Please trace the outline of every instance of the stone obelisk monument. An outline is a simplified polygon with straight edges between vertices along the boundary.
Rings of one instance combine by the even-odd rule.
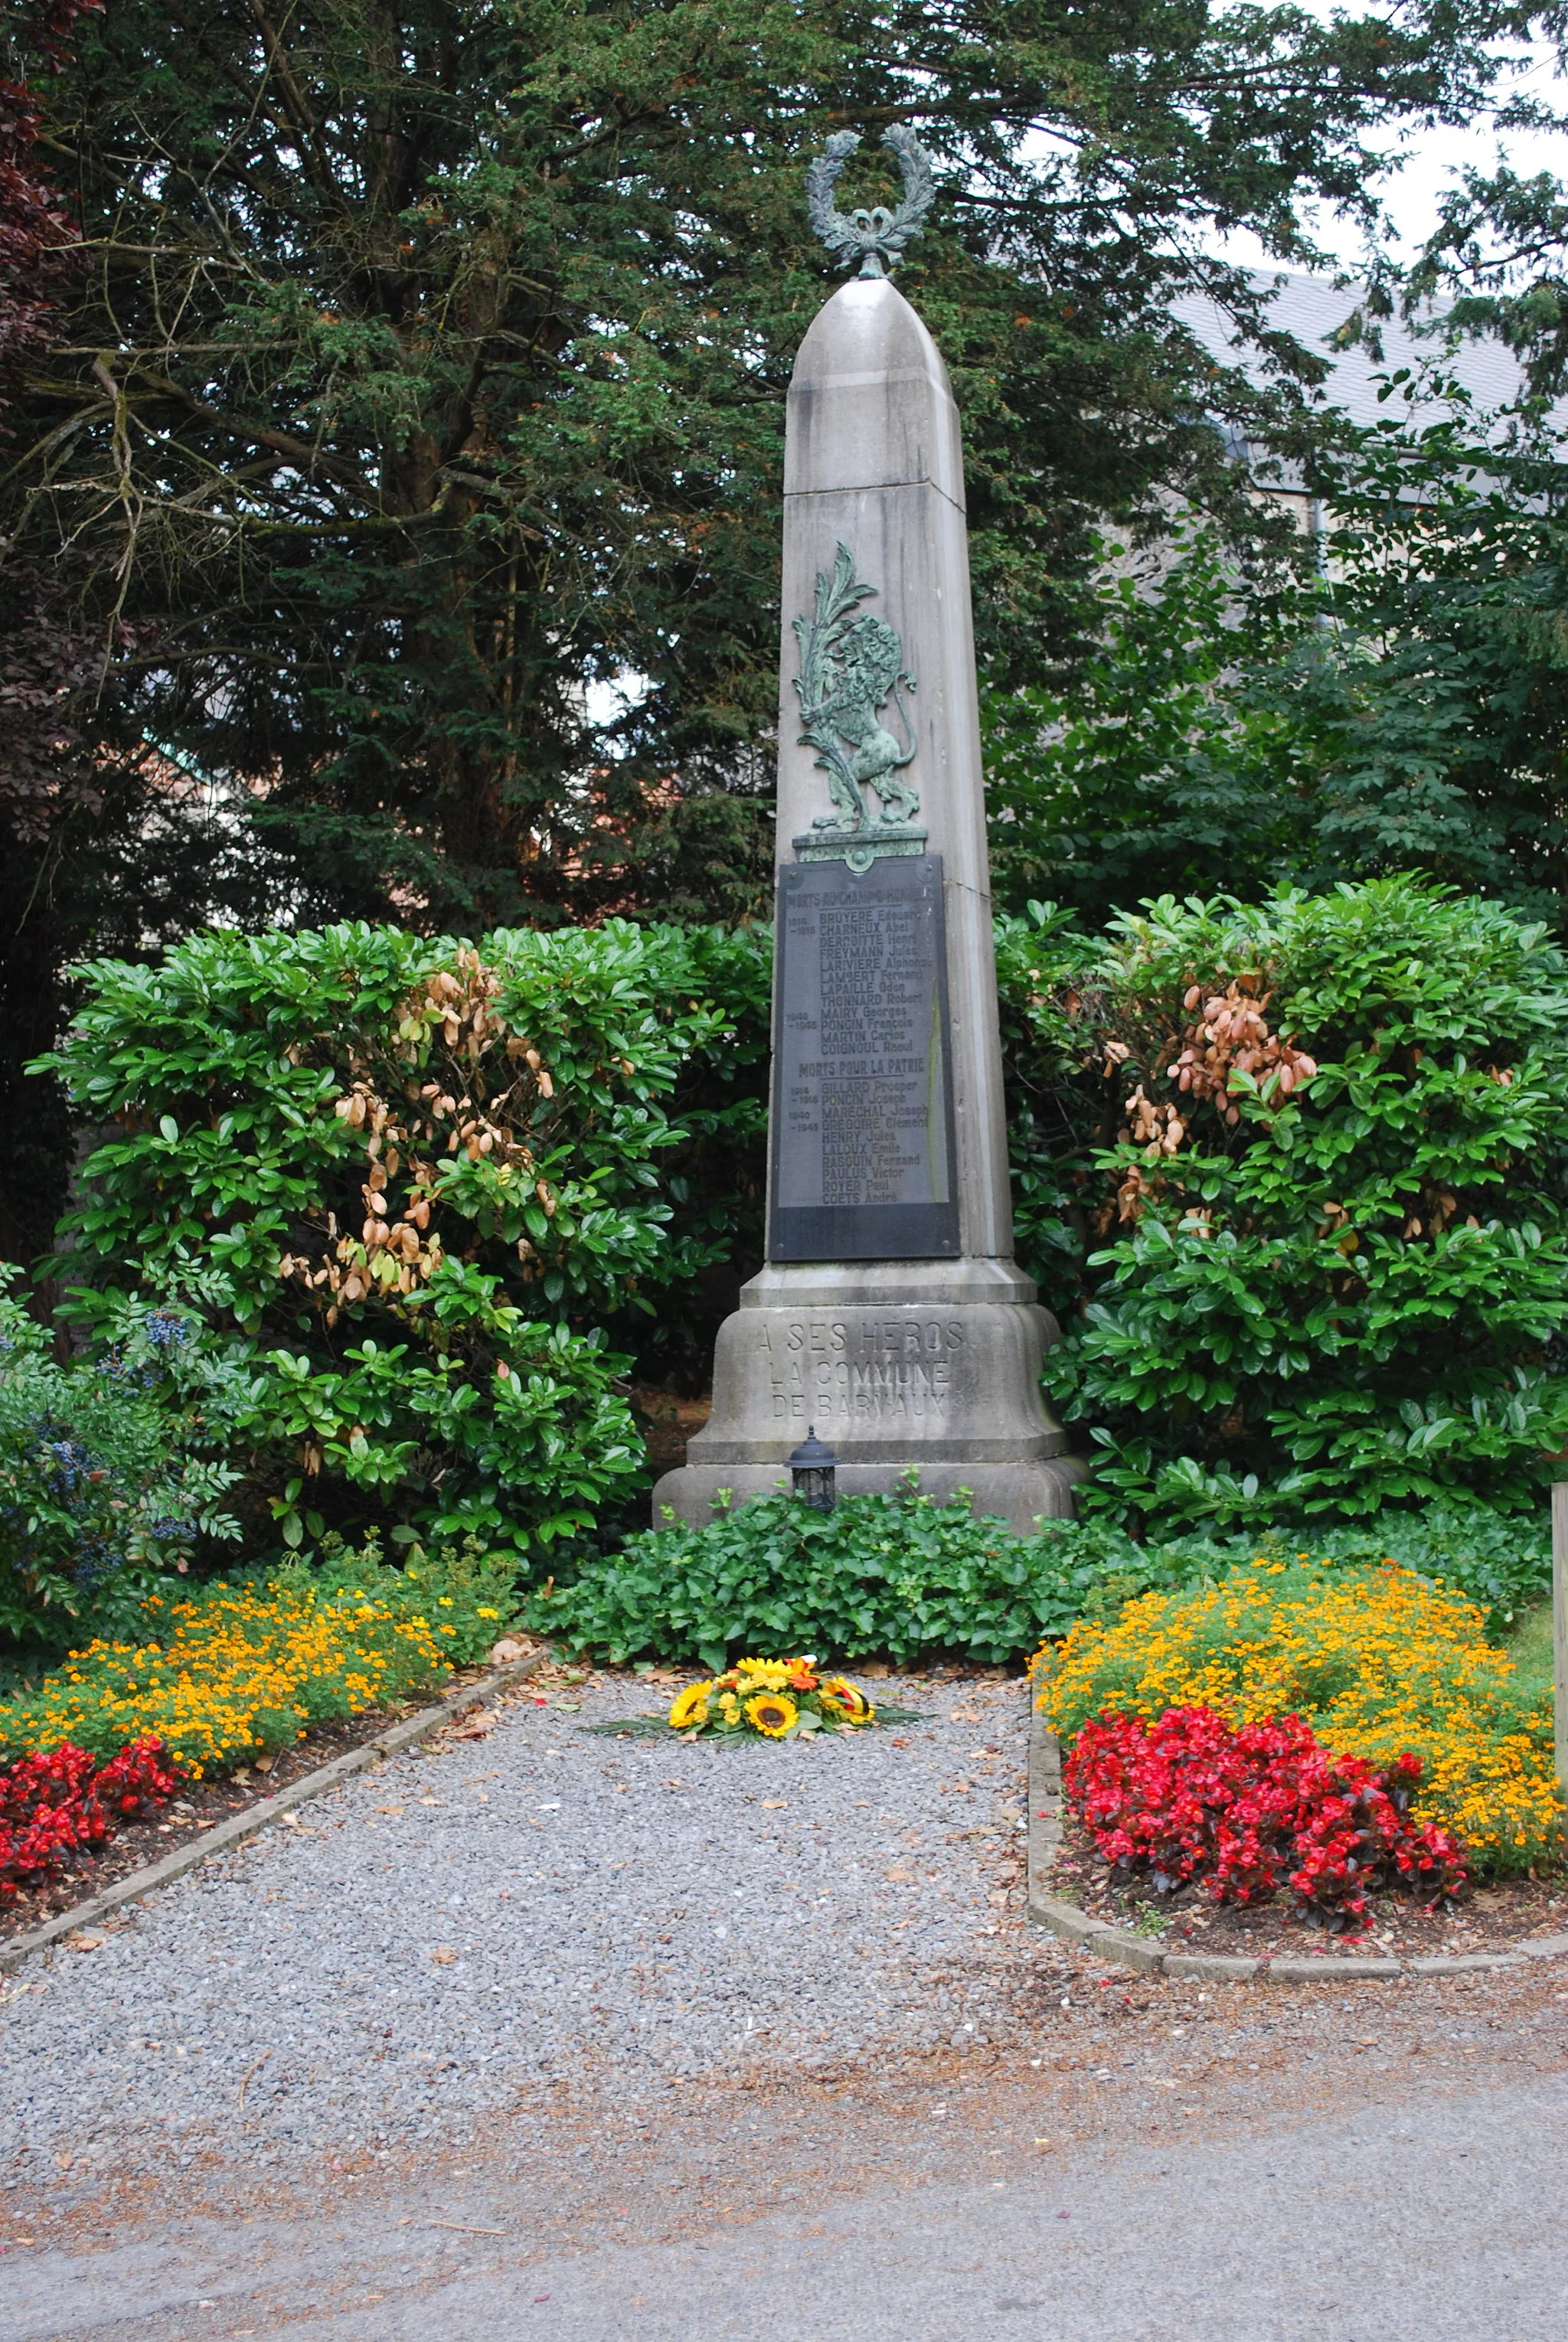
[[[927,329],[884,274],[930,204],[931,169],[911,132],[886,133],[904,180],[899,209],[841,215],[833,187],[856,137],[837,133],[807,177],[814,225],[861,273],[824,304],[800,346],[789,394],[785,467],[774,1048],[766,1267],[746,1286],[716,1345],[712,1418],[653,1498],[690,1523],[787,1482],[785,1459],[812,1426],[837,1455],[839,1492],[889,1491],[914,1466],[923,1493],[971,1489],[976,1509],[1004,1515],[1019,1531],[1071,1511],[1071,1486],[1084,1473],[1040,1395],[1040,1361],[1059,1330],[1014,1262],[959,420],[943,360]]]

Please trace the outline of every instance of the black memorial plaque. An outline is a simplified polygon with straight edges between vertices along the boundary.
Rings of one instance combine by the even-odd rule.
[[[780,870],[774,1025],[770,1259],[818,1261],[953,1256],[959,1253],[941,856],[880,858],[860,876],[840,861],[785,866]]]

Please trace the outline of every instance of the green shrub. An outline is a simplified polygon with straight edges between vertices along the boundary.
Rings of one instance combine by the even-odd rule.
[[[644,1485],[640,1446],[619,1386],[624,1351],[694,1384],[720,1316],[760,1246],[767,935],[609,925],[599,930],[494,935],[476,947],[357,926],[304,936],[199,936],[154,970],[101,964],[59,1065],[83,1113],[116,1129],[85,1164],[65,1265],[86,1323],[102,1323],[125,1295],[192,1294],[250,1396],[235,1423],[248,1548],[403,1527],[429,1545],[474,1536],[540,1568],[591,1529],[604,1546]],[[1387,1520],[1449,1501],[1517,1512],[1533,1502],[1568,1435],[1568,985],[1559,950],[1501,906],[1400,878],[1262,904],[1158,902],[1094,940],[1044,904],[998,926],[998,965],[1020,1253],[1069,1336],[1047,1367],[1056,1402],[1102,1453],[1084,1506],[1153,1536],[1260,1536],[1273,1525]],[[1208,1002],[1259,1021],[1263,1042],[1213,1046]]]
[[[1315,1563],[1363,1570],[1390,1560],[1434,1584],[1463,1593],[1486,1614],[1488,1632],[1498,1640],[1552,1588],[1551,1530],[1544,1516],[1505,1515],[1475,1503],[1443,1502],[1415,1513],[1385,1511],[1371,1521],[1303,1529],[1268,1526],[1253,1534],[1222,1536],[1151,1535],[1138,1544],[1102,1515],[1070,1524],[1045,1524],[1031,1544],[1050,1562],[1060,1596],[1047,1636],[1064,1633],[1076,1617],[1108,1619],[1129,1598],[1147,1591],[1178,1592],[1260,1560]]]
[[[1372,1521],[1304,1530],[1269,1526],[1253,1535],[1150,1536],[1137,1544],[1101,1515],[1079,1523],[1044,1525],[1032,1545],[1053,1563],[1061,1600],[1046,1635],[1064,1634],[1075,1618],[1104,1619],[1114,1616],[1124,1602],[1144,1592],[1180,1592],[1258,1561],[1308,1562],[1357,1570],[1392,1561],[1433,1583],[1463,1594],[1486,1614],[1488,1632],[1497,1640],[1552,1587],[1551,1531],[1545,1516],[1505,1516],[1479,1504],[1444,1501],[1413,1513],[1385,1511]]]
[[[700,1528],[674,1524],[634,1536],[618,1558],[586,1565],[573,1581],[527,1596],[523,1614],[529,1626],[575,1651],[594,1651],[618,1666],[639,1657],[698,1662],[716,1673],[736,1657],[812,1651],[825,1661],[884,1655],[904,1665],[924,1655],[954,1654],[984,1665],[1019,1660],[1084,1619],[1110,1620],[1135,1596],[1192,1589],[1259,1558],[1294,1561],[1297,1541],[1283,1533],[1217,1540],[1193,1536],[1141,1544],[1107,1519],[1044,1523],[1033,1537],[1017,1538],[1001,1519],[974,1517],[961,1498],[944,1503],[903,1489],[892,1496],[849,1496],[825,1516],[783,1491],[719,1515]],[[1391,1558],[1466,1594],[1488,1608],[1496,1632],[1551,1581],[1545,1534],[1473,1506],[1381,1523],[1382,1535],[1356,1528],[1313,1536],[1313,1557],[1353,1569]]]
[[[1057,1400],[1104,1450],[1084,1501],[1157,1530],[1253,1531],[1272,1522],[1365,1517],[1453,1497],[1513,1510],[1535,1502],[1568,1436],[1568,1387],[1558,1356],[1568,1314],[1568,975],[1560,949],[1499,905],[1393,877],[1313,897],[1284,890],[1259,906],[1164,900],[1122,919],[1065,999],[1060,982],[1040,1009],[1052,1037],[1076,1025],[1114,1143],[1091,1146],[1077,1168],[1077,1189],[1105,1242],[1088,1260],[1094,1295],[1047,1372]]]
[[[440,1638],[442,1656],[453,1666],[466,1666],[484,1662],[495,1642],[521,1623],[523,1606],[516,1551],[488,1549],[473,1535],[428,1551],[399,1532],[400,1558],[387,1557],[378,1531],[372,1530],[355,1546],[330,1532],[316,1548],[279,1564],[229,1573],[225,1582],[233,1588],[258,1585],[325,1604],[341,1604],[361,1595],[400,1621],[427,1624]]]
[[[723,936],[609,924],[594,931],[497,933],[476,946],[355,924],[300,935],[201,934],[171,951],[157,969],[103,962],[86,971],[86,1000],[55,1065],[81,1112],[116,1129],[85,1163],[57,1274],[75,1280],[77,1317],[105,1325],[131,1289],[171,1290],[223,1330],[246,1398],[230,1428],[246,1475],[252,1549],[277,1536],[295,1550],[331,1529],[404,1528],[429,1545],[471,1536],[529,1559],[585,1529],[643,1481],[643,1457],[600,1322],[654,1312],[661,1291],[724,1253],[724,1213],[699,1214],[674,1248],[661,1164],[696,1143],[667,1106],[689,1058],[721,1055],[727,1021],[712,993],[734,955]],[[711,1102],[703,1141],[723,1150],[725,1111]]]
[[[239,1526],[223,1503],[238,1473],[218,1452],[244,1394],[193,1315],[123,1298],[107,1309],[94,1353],[63,1365],[55,1357],[51,1336],[11,1296],[16,1271],[0,1267],[0,1632],[25,1658],[35,1649],[59,1651],[78,1636],[125,1630],[165,1574],[184,1572],[200,1539],[236,1539]]]
[[[804,1651],[845,1661],[877,1653],[904,1664],[923,1654],[949,1653],[990,1665],[1022,1656],[1100,1604],[1114,1604],[1154,1582],[1178,1583],[1213,1566],[1214,1549],[1196,1541],[1151,1556],[1109,1523],[1049,1523],[1034,1538],[1019,1539],[1001,1519],[974,1516],[963,1498],[942,1502],[904,1490],[890,1496],[852,1496],[825,1516],[784,1492],[758,1498],[700,1527],[669,1525],[633,1537],[617,1559],[586,1566],[574,1582],[529,1597],[525,1614],[532,1627],[573,1649],[600,1651],[616,1665],[639,1656],[698,1660],[716,1673],[736,1656]]]
[[[668,1201],[667,1243],[654,1310],[648,1283],[604,1321],[612,1345],[634,1356],[639,1380],[697,1393],[708,1387],[717,1328],[735,1305],[739,1284],[763,1266],[769,1071],[771,1053],[772,929],[759,925],[729,931],[714,926],[676,930],[684,964],[681,979],[690,996],[721,1005],[723,1026],[688,1043],[666,1106],[677,1134],[658,1157],[661,1195]],[[671,930],[647,930],[652,944]]]
[[[1551,1528],[1543,1510],[1535,1515],[1502,1515],[1482,1505],[1438,1501],[1414,1513],[1383,1512],[1372,1522],[1311,1531],[1313,1556],[1360,1567],[1389,1560],[1463,1594],[1486,1612],[1489,1634],[1499,1638],[1552,1590]],[[1297,1541],[1281,1536],[1271,1541],[1283,1555],[1294,1553]],[[1232,1548],[1239,1560],[1243,1540],[1236,1540]]]
[[[1039,1283],[1041,1297],[1066,1326],[1090,1293],[1085,1262],[1093,1248],[1092,1147],[1108,1136],[1100,1082],[1087,1066],[1094,1045],[1096,996],[1089,986],[1100,946],[1054,904],[1033,902],[1025,917],[1001,917],[994,926],[1015,1250],[1020,1263]]]

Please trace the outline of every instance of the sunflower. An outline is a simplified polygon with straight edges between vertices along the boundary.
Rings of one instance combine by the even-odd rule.
[[[781,1693],[766,1692],[745,1701],[745,1714],[754,1728],[765,1737],[784,1737],[797,1722],[798,1711],[794,1702]]]
[[[706,1722],[708,1712],[708,1695],[713,1687],[710,1682],[700,1682],[690,1686],[677,1695],[669,1711],[668,1721],[670,1727],[678,1731],[698,1726]]]
[[[790,1667],[788,1663],[749,1658],[744,1658],[738,1665],[742,1689],[746,1692],[784,1692],[789,1687]]]

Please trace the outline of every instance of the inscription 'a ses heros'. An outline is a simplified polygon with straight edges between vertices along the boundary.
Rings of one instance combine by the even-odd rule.
[[[841,862],[786,866],[780,873],[772,1131],[774,1158],[769,1254],[774,1260],[891,1259],[957,1255],[960,1241],[953,1176],[954,1155],[941,856],[915,856],[879,861],[858,876]]]

